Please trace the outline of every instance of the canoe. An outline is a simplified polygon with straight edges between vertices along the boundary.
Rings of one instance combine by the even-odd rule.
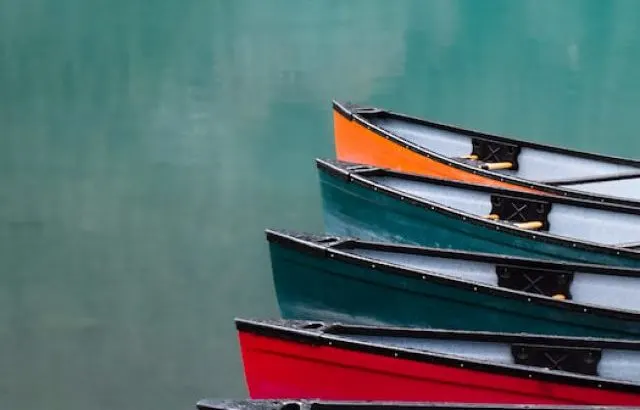
[[[543,334],[638,339],[640,334],[640,269],[548,261],[360,240],[350,238],[268,229],[266,235],[269,245],[272,273],[281,316],[286,319],[307,319],[359,324],[434,327],[454,329],[502,332],[525,332]]]
[[[480,403],[640,405],[640,342],[614,339],[578,338],[524,334],[457,331],[434,329],[352,325],[309,321],[235,319],[249,399],[293,398],[331,400],[372,400],[427,401]]]
[[[317,159],[326,232],[333,235],[358,237],[362,239],[397,242],[432,247],[456,249],[544,259],[553,259],[619,266],[640,267],[640,209],[616,204],[606,204],[574,198],[552,197],[494,187],[404,173],[363,165]]]
[[[373,107],[367,107],[333,101],[333,110],[335,151],[338,160],[365,164],[424,175],[521,190],[623,204],[640,207],[640,161],[577,151],[494,135],[408,116]]]
[[[629,406],[603,406],[581,405],[532,405],[510,404],[474,404],[427,402],[401,402],[379,401],[337,401],[293,399],[268,400],[250,399],[204,399],[197,402],[196,406],[198,410],[628,410]]]

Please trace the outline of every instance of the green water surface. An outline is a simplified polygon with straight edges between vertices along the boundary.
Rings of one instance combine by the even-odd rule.
[[[278,314],[263,229],[269,227],[317,231],[323,226],[314,157],[333,156],[331,98],[374,105],[445,122],[574,148],[640,158],[638,129],[640,42],[640,1],[506,0],[327,1],[155,0],[0,0],[0,409],[94,410],[189,409],[202,397],[246,397],[246,393],[233,321],[234,316],[264,317]]]

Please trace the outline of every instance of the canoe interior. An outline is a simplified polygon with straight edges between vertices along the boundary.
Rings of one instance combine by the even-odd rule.
[[[526,355],[531,353],[526,351],[520,354],[514,344],[490,342],[468,341],[463,341],[452,339],[437,339],[431,340],[423,338],[353,335],[353,339],[361,342],[387,345],[398,348],[417,350],[461,357],[474,361],[483,361],[498,364],[517,365],[518,354]],[[615,349],[602,349],[601,357],[595,369],[596,375],[607,379],[640,382],[640,352]],[[570,350],[560,350],[556,353],[543,352],[550,356],[547,360],[542,359],[540,366],[552,369],[556,366],[558,370],[570,371],[570,366],[564,366],[560,363],[555,364],[554,361],[561,361]],[[576,359],[583,361],[592,359]]]
[[[432,273],[461,280],[479,283],[491,286],[504,286],[505,279],[498,276],[508,269],[515,271],[514,275],[521,275],[524,279],[518,281],[519,286],[514,289],[539,294],[548,293],[547,289],[552,290],[578,303],[616,309],[640,312],[640,300],[637,296],[640,285],[640,277],[611,275],[604,273],[569,271],[540,270],[526,264],[500,263],[493,261],[486,262],[458,259],[451,257],[440,257],[406,249],[402,253],[363,245],[359,246],[357,241],[337,248],[342,252],[368,258],[375,262],[386,263],[427,273]]]
[[[575,190],[591,192],[591,193],[616,197],[623,197],[635,200],[640,200],[640,177],[615,180],[567,184],[563,184],[558,186],[569,188]]]
[[[587,179],[597,177],[615,177],[640,173],[640,166],[618,163],[613,159],[604,158],[600,159],[587,158],[543,149],[530,146],[521,146],[517,155],[518,170],[501,170],[496,172],[538,182],[546,182]],[[462,129],[456,131],[439,128],[426,122],[422,123],[403,118],[389,113],[380,112],[372,114],[359,114],[372,124],[390,133],[398,136],[432,152],[457,160],[472,154],[474,136]],[[629,180],[630,189],[640,188],[640,179]],[[582,189],[588,191],[596,186],[585,185]],[[626,197],[627,191],[623,192]]]
[[[620,341],[608,339],[548,337],[538,335],[440,330],[436,329],[419,329],[365,326],[338,324],[326,324],[321,322],[303,324],[305,331],[310,330],[327,336],[362,344],[382,346],[393,349],[405,349],[461,359],[472,362],[530,368],[542,368],[554,371],[593,376],[618,381],[640,383],[640,343],[631,341]],[[283,321],[284,327],[300,327],[300,321]]]
[[[630,212],[595,207],[579,201],[574,205],[550,201],[541,197],[540,198],[550,209],[547,215],[541,214],[540,220],[544,220],[547,233],[561,237],[613,246],[620,244],[640,242],[640,215]],[[493,213],[494,205],[491,198],[499,200],[498,195],[487,189],[472,189],[462,185],[446,185],[436,180],[421,178],[409,178],[397,173],[388,173],[381,171],[362,176],[373,182],[415,197],[440,204],[452,209],[479,217],[485,217]],[[506,205],[506,217],[511,216],[513,221],[532,221],[527,215],[532,215],[536,219],[536,213],[528,214],[517,210],[523,205],[517,202]],[[525,206],[531,210],[537,203],[533,202],[531,206]]]

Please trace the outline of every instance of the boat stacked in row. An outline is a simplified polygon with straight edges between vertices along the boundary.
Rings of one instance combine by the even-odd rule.
[[[444,125],[379,109],[333,102],[335,159],[316,159],[323,206],[325,232],[266,229],[273,276],[281,318],[236,319],[249,400],[203,400],[197,404],[201,410],[334,410],[537,409],[594,408],[598,406],[640,406],[640,161],[568,150]]]

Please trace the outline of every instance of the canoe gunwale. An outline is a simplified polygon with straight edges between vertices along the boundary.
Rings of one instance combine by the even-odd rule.
[[[412,122],[446,131],[458,133],[471,137],[475,137],[491,141],[496,141],[519,145],[525,147],[538,149],[561,154],[608,162],[623,165],[629,165],[639,167],[640,173],[640,160],[615,156],[606,155],[585,151],[574,150],[563,147],[523,140],[496,134],[492,134],[468,128],[464,128],[451,124],[431,121],[426,119],[385,109],[380,108],[340,102],[336,100],[332,100],[332,104],[335,109],[344,116],[349,119],[361,119],[368,124],[375,127],[358,114],[361,112],[366,113],[385,113],[384,114],[397,117],[403,120]],[[351,107],[359,112],[355,112],[349,109]]]
[[[334,112],[338,113],[350,121],[354,121],[366,129],[372,131],[377,135],[427,158],[475,175],[482,176],[501,182],[508,183],[561,197],[569,196],[597,202],[626,205],[632,207],[640,207],[640,200],[634,200],[576,190],[568,187],[557,187],[551,184],[529,180],[510,175],[501,174],[495,171],[480,169],[437,153],[385,130],[373,124],[356,112],[352,112],[344,105],[334,100],[333,105]],[[406,120],[447,131],[461,133],[473,137],[508,143],[514,143],[524,147],[533,148],[561,154],[609,162],[621,165],[640,166],[640,162],[631,159],[604,155],[581,151],[573,151],[565,148],[519,140],[485,133],[469,129],[465,129],[450,125],[433,122],[427,120],[398,113],[388,110],[350,105],[359,109],[370,109]]]
[[[471,292],[526,302],[532,304],[537,304],[570,311],[624,320],[640,320],[640,311],[610,308],[592,304],[582,303],[567,299],[563,300],[555,299],[540,294],[536,294],[457,278],[428,270],[420,270],[395,264],[381,260],[373,259],[343,251],[338,247],[329,246],[321,250],[317,247],[312,245],[306,246],[303,241],[293,241],[284,238],[272,241],[280,245],[328,259],[376,270],[384,273],[411,279],[422,282],[427,281],[466,290]]]
[[[342,237],[331,235],[315,235],[304,232],[276,229],[264,229],[265,234],[267,241],[282,244],[286,244],[289,248],[293,248],[308,253],[318,255],[325,255],[328,249],[343,246],[347,246],[356,240],[354,238]],[[333,241],[320,243],[309,239],[309,237],[318,237],[337,238]],[[638,273],[640,277],[640,269]]]
[[[563,185],[563,187],[570,185],[603,182],[619,181],[636,178],[640,177],[640,171],[635,173],[621,174],[598,177],[586,178],[575,179],[559,180],[552,180],[540,181],[544,184],[551,185]]]
[[[554,347],[596,348],[603,349],[623,349],[633,351],[640,351],[640,339],[626,339],[599,337],[591,337],[569,336],[546,334],[482,331],[442,328],[418,327],[387,325],[374,325],[318,320],[294,319],[264,319],[236,318],[237,321],[244,323],[256,323],[260,325],[300,331],[306,334],[310,332],[318,336],[326,335],[337,338],[343,336],[362,336],[412,338],[418,338],[434,340],[441,340],[454,339],[458,341],[474,341],[487,343],[520,344],[533,344]],[[400,349],[418,350],[414,348],[402,348]]]
[[[427,176],[408,172],[403,172],[391,169],[372,166],[368,166],[364,167],[359,164],[354,164],[331,160],[321,160],[328,163],[335,164],[342,168],[349,167],[345,170],[351,175],[357,175],[367,177],[388,176],[413,181],[434,183],[440,185],[487,193],[494,193],[509,196],[514,196],[525,199],[555,203],[559,203],[577,207],[588,208],[628,214],[640,215],[640,208],[620,204],[603,202],[580,198],[549,196],[531,192],[522,191],[501,187],[489,186],[481,184],[431,176]]]
[[[199,400],[196,404],[197,410],[630,410],[629,406],[597,405],[568,405],[516,404],[466,403],[428,401],[419,401],[409,402],[370,400],[364,401],[332,400],[304,399],[295,398],[287,399],[211,399],[207,398]]]
[[[323,254],[330,250],[340,250],[358,247],[365,249],[407,254],[414,254],[452,259],[459,259],[477,262],[502,264],[506,263],[520,267],[529,266],[545,270],[552,270],[600,274],[609,276],[640,277],[640,268],[636,268],[612,265],[605,265],[559,260],[550,260],[531,258],[509,255],[498,255],[491,253],[471,251],[456,249],[430,247],[394,242],[379,242],[344,236],[333,236],[340,239],[330,243],[318,244],[303,237],[309,234],[305,232],[280,229],[265,229],[265,234],[268,241],[281,244],[286,244],[289,248],[305,250],[309,246]]]
[[[275,338],[279,340],[316,346],[326,346],[398,359],[402,359],[451,367],[461,368],[488,373],[505,375],[525,379],[539,380],[591,388],[636,393],[640,393],[640,384],[622,380],[615,380],[581,374],[558,371],[546,371],[540,368],[489,362],[458,357],[440,353],[400,347],[393,347],[379,343],[358,341],[324,332],[324,328],[337,325],[337,322],[327,326],[322,321],[258,320],[235,318],[236,330],[241,333],[249,333],[257,336]],[[296,328],[285,324],[294,322],[313,326],[313,328]],[[494,338],[501,334],[496,333],[488,337]],[[429,329],[418,329],[425,332]]]
[[[399,200],[405,203],[442,214],[446,216],[489,229],[506,232],[513,235],[537,241],[585,250],[594,251],[616,256],[626,256],[640,260],[640,252],[632,249],[622,248],[575,239],[565,239],[559,236],[539,231],[531,231],[496,222],[490,219],[486,219],[448,207],[442,204],[424,199],[372,181],[363,177],[359,174],[350,171],[322,159],[316,158],[316,162],[318,169],[331,175],[339,177],[349,183],[355,183],[368,189]],[[513,192],[507,191],[513,196],[521,194],[517,191]],[[446,183],[453,183],[447,179]],[[436,182],[441,180],[432,179]],[[542,201],[546,197],[542,196]]]

